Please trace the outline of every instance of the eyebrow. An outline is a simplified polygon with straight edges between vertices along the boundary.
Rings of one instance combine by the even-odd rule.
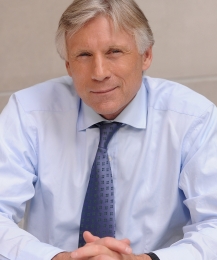
[[[127,46],[119,45],[112,45],[108,46],[108,47],[106,51],[110,50],[111,49],[121,49],[127,52],[131,51],[129,50],[131,49]],[[77,56],[79,54],[84,52],[91,53],[91,50],[89,49],[79,49],[74,52],[70,54],[72,55],[69,56]]]
[[[130,48],[128,46],[118,45],[111,45],[111,47],[110,45],[108,49],[121,49],[128,50],[128,52]]]
[[[70,54],[71,57],[75,57],[81,53],[89,53],[90,51],[86,49],[80,49],[76,51],[71,53]]]

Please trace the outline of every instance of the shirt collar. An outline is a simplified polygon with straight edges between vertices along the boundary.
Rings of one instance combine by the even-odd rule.
[[[147,91],[145,86],[143,82],[139,90],[134,98],[128,105],[113,121],[114,121],[129,125],[133,127],[141,129],[145,129],[146,127],[147,111]],[[94,111],[91,107],[87,106],[81,99],[81,105],[78,118],[78,131],[81,131],[86,129],[93,125],[102,121],[110,121],[105,119]]]

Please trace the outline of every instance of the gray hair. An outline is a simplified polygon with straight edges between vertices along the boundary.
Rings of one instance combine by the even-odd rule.
[[[143,54],[148,48],[154,44],[154,40],[152,31],[150,27],[147,19],[144,14],[138,6],[133,0],[74,0],[72,4],[68,7],[62,15],[60,20],[58,29],[56,33],[56,39],[55,39],[57,51],[62,59],[67,60],[67,56],[66,35],[69,34],[71,36],[77,32],[81,27],[91,19],[101,14],[109,17],[112,19],[115,28],[121,28],[133,34],[134,35],[138,50],[140,54]]]

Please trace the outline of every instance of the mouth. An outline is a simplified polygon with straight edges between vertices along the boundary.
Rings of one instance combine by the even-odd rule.
[[[111,88],[106,90],[95,91],[91,91],[91,93],[100,95],[101,94],[106,94],[111,92],[115,90],[117,87],[113,87],[115,88]]]

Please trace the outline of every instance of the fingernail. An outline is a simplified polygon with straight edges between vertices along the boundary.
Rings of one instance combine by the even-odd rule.
[[[125,253],[131,254],[132,253],[132,249],[130,247],[126,247],[125,251],[127,252]]]
[[[78,254],[77,252],[72,252],[71,254],[71,258],[77,258]]]

